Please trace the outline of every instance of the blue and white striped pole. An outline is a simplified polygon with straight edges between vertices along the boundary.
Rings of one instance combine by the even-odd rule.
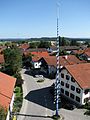
[[[59,33],[58,26],[59,12],[59,6],[57,2],[57,52],[56,56],[57,62],[57,66],[56,71],[57,69],[56,78],[55,88],[56,96],[56,116],[59,116],[58,112],[59,106],[60,92],[60,87],[59,74]]]

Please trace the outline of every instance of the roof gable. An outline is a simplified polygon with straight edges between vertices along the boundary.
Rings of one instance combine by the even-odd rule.
[[[86,88],[90,88],[90,63],[83,63],[81,64],[69,65],[65,66],[65,67],[74,78],[81,87],[81,88],[86,89]]]
[[[16,78],[14,78],[1,72],[0,73],[0,104],[5,107],[8,108],[11,100],[12,98],[14,88],[16,80]]]

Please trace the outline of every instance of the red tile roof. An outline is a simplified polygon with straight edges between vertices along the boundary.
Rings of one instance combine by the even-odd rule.
[[[89,58],[90,56],[90,52],[85,52],[84,54],[88,56]]]
[[[72,53],[77,54],[83,54],[84,52],[84,50],[72,50]]]
[[[52,65],[56,67],[56,56],[49,56],[47,57],[43,57],[46,62],[48,65]]]
[[[86,47],[85,52],[90,52],[90,47],[88,48],[87,49]]]
[[[81,64],[68,65],[66,66],[65,67],[74,78],[81,87],[82,88],[86,89],[89,88],[90,90],[90,63],[83,63]]]
[[[67,55],[69,56],[60,56],[59,61],[59,62],[61,66],[70,65],[74,64],[83,63],[85,61],[80,61],[76,56],[72,55]],[[43,57],[49,66],[50,65],[56,66],[56,56],[46,56],[48,57]],[[38,57],[38,59],[39,59],[39,58]]]
[[[90,48],[86,48],[84,51],[84,54],[88,56],[90,56]]]
[[[2,54],[0,54],[0,64],[4,63],[4,55]]]
[[[29,44],[25,43],[24,44],[20,44],[22,45],[18,47],[22,49],[24,50],[27,50],[29,48]]]
[[[86,61],[82,61],[78,59],[75,55],[68,55],[67,54],[66,59],[64,55],[64,57],[66,61],[71,65],[72,64],[77,64],[85,62]]]
[[[30,53],[36,56],[49,56],[49,53],[47,51],[44,51],[40,52],[32,52]]]
[[[16,80],[16,78],[14,78],[1,72],[0,73],[0,105],[7,108],[8,110],[9,106],[9,105],[11,101],[13,93]]]
[[[41,58],[44,57],[42,58],[46,57],[49,57],[49,53],[46,51],[44,52],[31,52],[32,55],[34,55],[32,58],[33,61],[37,61]]]

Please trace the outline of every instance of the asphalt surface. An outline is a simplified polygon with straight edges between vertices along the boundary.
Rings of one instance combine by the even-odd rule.
[[[55,81],[51,80],[48,79],[46,77],[44,81],[45,82],[39,83],[36,81],[40,78],[35,78],[27,74],[26,70],[24,68],[21,72],[23,80],[24,80],[23,89],[23,97],[24,95],[23,103],[20,113],[21,114],[17,117],[18,119],[19,120],[53,120],[50,118],[49,117],[55,114],[55,105],[54,105],[52,96],[49,91],[50,88],[48,87]],[[64,116],[64,120],[90,120],[90,116],[85,116],[84,113],[86,110],[84,109],[79,109],[75,108],[74,110],[68,110],[61,108],[59,111],[60,114]]]
[[[51,118],[48,118],[54,114],[53,110],[55,109],[54,106],[52,96],[49,91],[50,88],[48,87],[54,82],[51,80],[45,79],[44,82],[40,83],[37,82],[38,79],[41,79],[39,78],[35,78],[25,73],[25,72],[24,68],[21,73],[22,73],[22,77],[24,81],[24,85],[23,89],[24,93],[24,97],[22,109],[21,108],[20,114],[18,118],[18,120],[51,120]]]

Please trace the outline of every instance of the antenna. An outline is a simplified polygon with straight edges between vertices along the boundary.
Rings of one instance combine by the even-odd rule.
[[[55,95],[56,99],[55,98],[56,106],[56,116],[58,117],[59,116],[58,112],[59,106],[60,92],[60,86],[59,73],[59,28],[58,24],[59,18],[59,8],[60,4],[59,6],[59,1],[57,0],[57,52],[56,56],[57,62],[57,69],[56,67],[57,71],[56,75],[55,88],[55,93],[56,97]]]

